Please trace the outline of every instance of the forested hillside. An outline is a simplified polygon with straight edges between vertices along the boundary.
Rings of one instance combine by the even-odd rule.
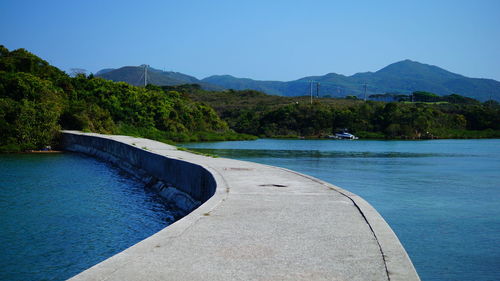
[[[375,72],[363,72],[348,76],[332,73],[320,76],[310,76],[301,78],[297,80],[284,82],[278,81],[262,81],[243,78],[238,78],[228,75],[216,75],[202,79],[202,81],[230,89],[240,90],[251,89],[260,91],[270,94],[286,96],[300,96],[309,94],[311,89],[311,81],[313,81],[313,95],[317,94],[317,83],[319,83],[319,96],[344,97],[350,95],[363,97],[366,88],[367,95],[390,93],[409,94],[415,91],[426,91],[441,95],[457,94],[483,101],[491,99],[500,101],[500,82],[492,79],[469,78],[443,69],[438,67],[409,60],[403,60],[389,65]]]
[[[198,84],[159,87],[152,85],[145,87],[133,86],[123,82],[114,82],[91,76],[79,75],[72,77],[24,49],[10,51],[0,46],[0,151],[20,151],[43,148],[48,145],[57,145],[59,129],[72,129],[102,133],[134,135],[165,141],[231,140],[253,137],[246,134],[265,137],[325,137],[340,129],[346,128],[362,138],[413,139],[442,138],[469,138],[500,137],[500,105],[495,101],[483,102],[455,94],[442,96],[427,92],[417,91],[407,95],[391,95],[399,102],[363,101],[353,96],[345,98],[314,98],[312,105],[309,97],[281,97],[250,90],[242,91],[205,91]]]
[[[80,75],[72,77],[31,53],[23,49],[11,51],[0,45],[0,151],[19,151],[42,148],[46,145],[56,145],[59,129],[72,129],[103,133],[136,135],[164,141],[185,141],[235,139],[246,137],[233,132],[210,106],[195,102],[179,92],[173,91],[166,91],[154,86],[143,88],[132,86],[123,82],[114,82],[91,76]]]
[[[346,128],[360,137],[365,138],[410,139],[453,138],[483,138],[500,137],[500,106],[498,102],[490,101],[483,103],[473,99],[457,95],[451,95],[442,97],[426,92],[415,92],[406,98],[414,101],[404,100],[392,103],[359,100],[354,98],[343,99],[327,98],[315,98],[311,105],[309,97],[285,97],[271,96],[253,90],[241,91],[211,92],[191,87],[176,87],[179,91],[187,93],[195,100],[206,103],[215,108],[221,117],[228,122],[231,128],[238,132],[268,137],[324,137],[333,133],[338,130]]]
[[[94,75],[99,77],[117,82],[125,82],[131,85],[139,86],[143,86],[145,82],[149,84],[160,86],[170,85],[168,86],[187,84],[199,84],[203,89],[210,90],[222,90],[225,88],[208,83],[203,82],[192,76],[178,72],[168,71],[164,71],[143,65],[141,66],[127,66],[116,69],[104,69],[99,71]]]

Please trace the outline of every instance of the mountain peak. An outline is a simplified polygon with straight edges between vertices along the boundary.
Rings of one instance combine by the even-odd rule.
[[[209,90],[220,90],[221,87],[203,82],[192,76],[178,72],[160,70],[148,66],[147,71],[147,83],[155,85],[164,86],[162,85],[172,86],[184,84],[199,84],[203,88]],[[121,81],[129,83],[129,84],[139,86],[144,84],[144,65],[140,66],[126,66],[116,69],[105,69],[98,72],[96,76],[115,81]]]
[[[390,70],[397,68],[414,68],[412,69],[419,68],[434,68],[432,67],[439,68],[435,66],[422,63],[408,59],[407,59],[392,63],[377,71],[378,72]]]
[[[342,97],[348,95],[355,95],[360,96],[364,95],[364,85],[367,85],[367,94],[389,93],[388,92],[408,94],[414,91],[426,91],[435,93],[439,95],[460,94],[483,101],[492,97],[500,101],[500,82],[489,79],[480,79],[470,78],[450,72],[437,66],[422,63],[409,59],[405,59],[389,65],[375,72],[362,72],[349,76],[334,73],[330,73],[320,76],[310,76],[287,82],[277,81],[264,81],[245,78],[239,78],[229,75],[215,75],[199,80],[194,77],[173,71],[164,71],[148,68],[148,83],[159,85],[199,84],[206,89],[231,89],[240,90],[251,89],[261,91],[269,94],[291,96],[309,95],[311,88],[311,80],[320,83],[321,95],[325,96]],[[139,66],[125,67],[113,70],[107,69],[96,75],[107,79],[126,82],[140,85],[144,83],[144,68]]]
[[[412,59],[407,59],[403,60],[395,63],[418,63],[421,64],[419,62],[411,60]]]
[[[376,74],[386,76],[396,76],[404,78],[413,78],[424,79],[437,80],[441,81],[454,79],[463,78],[463,76],[445,70],[439,67],[432,65],[422,63],[408,59],[406,59],[401,61],[393,63],[375,72]]]
[[[212,75],[201,80],[207,79],[220,78],[234,79],[237,78],[231,75],[225,74],[221,75]]]

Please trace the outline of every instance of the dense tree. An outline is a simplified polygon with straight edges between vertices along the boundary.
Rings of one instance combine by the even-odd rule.
[[[316,99],[312,105],[309,104],[309,97],[300,97],[294,98],[270,96],[254,91],[242,91],[210,92],[199,90],[188,89],[182,93],[189,93],[193,99],[210,104],[231,127],[238,132],[270,137],[312,136],[319,137],[331,134],[338,130],[346,128],[362,137],[415,139],[424,138],[456,138],[479,137],[500,137],[500,107],[497,103],[489,102],[482,104],[475,100],[457,95],[444,96],[436,100],[437,95],[423,92],[417,93],[423,101],[411,102],[406,98],[396,95],[399,101],[387,103],[383,102],[339,99]]]
[[[418,102],[436,102],[440,100],[440,97],[437,95],[433,93],[422,91],[417,91],[412,93],[412,97],[413,101]]]
[[[214,140],[245,138],[249,136],[240,135],[229,129],[227,123],[220,119],[215,111],[209,106],[194,101],[174,90],[166,90],[150,85],[145,88],[135,87],[122,82],[117,83],[79,73],[75,77],[71,77],[24,49],[20,49],[10,52],[4,47],[0,45],[0,150],[14,151],[40,148],[55,144],[60,129],[74,129],[94,132],[128,134],[147,137],[165,141]]]
[[[114,82],[81,73],[71,77],[34,55],[23,49],[11,51],[0,45],[0,151],[15,151],[41,148],[46,145],[56,144],[59,129],[74,129],[102,133],[135,135],[166,141],[187,141],[241,139],[251,137],[239,133],[271,137],[294,137],[298,136],[323,137],[345,128],[364,138],[395,138],[408,139],[433,138],[500,137],[500,105],[493,101],[481,103],[476,100],[458,95],[440,96],[426,92],[414,92],[411,97],[394,94],[385,94],[371,98],[389,99],[393,102],[367,101],[356,99],[315,98],[311,105],[309,97],[287,97],[271,96],[254,90],[236,91],[207,91],[195,84],[159,87],[152,85],[137,87],[121,82]]]

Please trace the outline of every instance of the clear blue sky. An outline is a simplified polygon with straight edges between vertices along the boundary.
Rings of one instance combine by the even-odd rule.
[[[471,77],[500,79],[500,0],[371,1],[259,1],[178,0],[174,1],[94,1],[50,0],[42,1],[0,0],[0,43],[10,49],[25,48],[64,70],[83,68],[93,73],[103,68],[115,68],[127,65],[149,64],[156,68],[182,72],[200,78],[215,74],[229,74],[240,77],[268,80],[291,80],[310,75],[320,75],[332,72],[348,75],[358,72],[375,71],[393,62],[408,59],[439,66],[451,71]]]

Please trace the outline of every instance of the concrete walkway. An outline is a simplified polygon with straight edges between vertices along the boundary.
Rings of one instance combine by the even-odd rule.
[[[135,280],[139,281],[166,280],[420,280],[411,262],[396,236],[376,210],[360,197],[320,180],[285,169],[253,163],[228,159],[207,157],[178,150],[173,146],[149,140],[130,137],[87,134],[129,144],[170,158],[179,159],[201,165],[213,174],[217,183],[217,193],[201,206],[179,221],[141,242],[72,278],[71,280]]]

